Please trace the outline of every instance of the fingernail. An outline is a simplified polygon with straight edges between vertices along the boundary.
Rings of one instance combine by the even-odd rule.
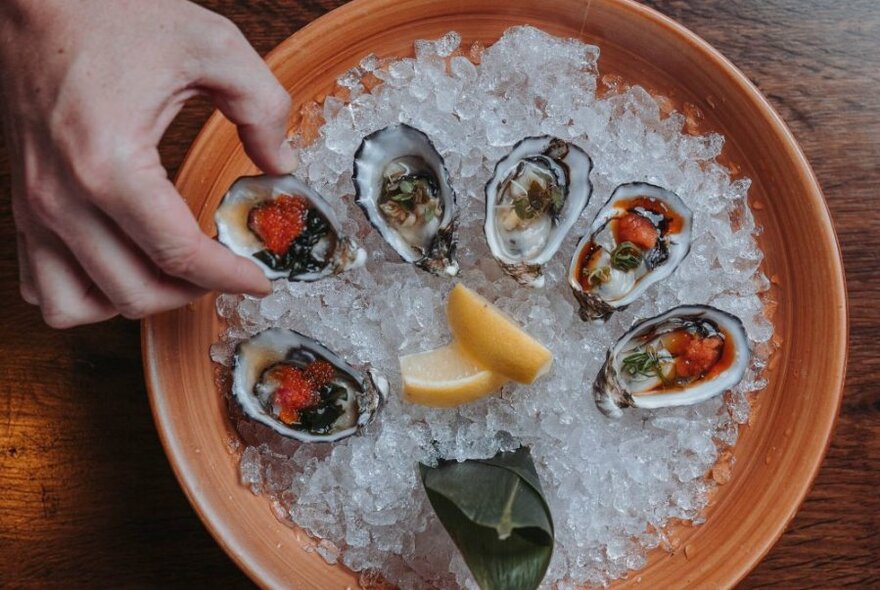
[[[250,295],[256,297],[263,297],[268,295],[273,292],[272,286],[270,281],[264,277],[264,279],[261,283],[259,288],[255,289],[248,293]]]
[[[288,141],[286,140],[280,145],[279,156],[281,167],[289,173],[293,172],[298,168],[299,160],[295,152]]]

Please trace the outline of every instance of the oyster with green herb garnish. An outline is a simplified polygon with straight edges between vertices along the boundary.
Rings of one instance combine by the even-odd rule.
[[[404,123],[382,129],[366,137],[355,155],[353,179],[358,204],[389,245],[405,260],[435,274],[455,276],[459,270],[454,258],[455,248],[455,195],[450,186],[444,161],[428,137],[421,131]]]
[[[692,212],[674,192],[646,183],[629,183],[617,187],[606,204],[598,213],[588,233],[577,246],[569,268],[569,283],[580,306],[580,317],[584,320],[604,321],[616,310],[625,308],[636,299],[652,284],[670,275],[690,250]]]
[[[542,265],[549,261],[559,248],[564,238],[588,203],[592,190],[589,178],[592,167],[591,159],[581,148],[557,138],[544,136],[526,138],[514,146],[513,150],[496,165],[493,177],[486,185],[486,214],[484,228],[490,250],[505,270],[521,284],[536,287],[543,287]]]
[[[611,348],[593,386],[593,395],[599,410],[611,417],[620,417],[623,408],[632,407],[649,409],[694,404],[718,395],[733,387],[742,379],[749,364],[750,352],[744,327],[738,317],[709,306],[692,305],[677,307],[663,314],[636,324]]]
[[[342,235],[342,230],[329,203],[315,191],[293,176],[273,176],[264,175],[238,178],[229,189],[215,212],[218,240],[237,254],[247,257],[255,262],[269,279],[287,278],[292,281],[312,281],[363,265],[367,255],[354,241]]]

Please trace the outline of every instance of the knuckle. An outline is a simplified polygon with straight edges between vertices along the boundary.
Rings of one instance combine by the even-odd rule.
[[[39,299],[35,291],[31,286],[21,282],[19,289],[21,298],[30,305],[39,305]]]
[[[267,116],[273,121],[286,120],[292,105],[292,101],[291,97],[288,93],[281,85],[276,83],[271,91],[266,93],[266,110]]]
[[[194,268],[200,253],[200,240],[196,238],[191,238],[187,239],[179,239],[178,241],[156,249],[152,257],[161,270],[170,275],[178,277],[185,277],[190,275]]]
[[[272,78],[273,83],[264,90],[254,93],[252,97],[252,107],[242,120],[244,124],[255,127],[275,127],[280,123],[286,125],[288,115],[292,105],[292,99],[283,87]]]
[[[51,328],[60,329],[64,329],[76,326],[82,323],[74,315],[67,310],[53,303],[49,303],[42,306],[41,311],[44,322]]]
[[[90,198],[100,202],[114,195],[115,177],[126,165],[127,158],[123,155],[121,150],[108,145],[104,142],[97,142],[93,145],[87,146],[73,163],[72,167],[77,183]]]
[[[141,319],[151,314],[152,310],[144,293],[131,293],[126,295],[123,299],[116,303],[116,308],[122,316],[128,319]]]
[[[44,187],[29,187],[25,189],[26,200],[31,213],[35,219],[45,226],[52,227],[63,221],[65,214],[65,206],[63,200],[59,194]]]
[[[216,49],[222,50],[236,50],[240,48],[245,41],[245,37],[237,25],[227,18],[218,15],[217,21],[213,25],[210,38],[213,42]]]

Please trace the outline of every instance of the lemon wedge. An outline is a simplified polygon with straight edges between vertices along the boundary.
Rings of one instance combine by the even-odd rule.
[[[480,366],[464,353],[454,342],[444,347],[429,351],[404,356],[400,358],[401,373],[403,380],[404,399],[413,403],[436,407],[451,407],[470,402],[488,395],[501,387],[508,380]]]
[[[552,363],[552,352],[524,331],[500,310],[474,291],[459,283],[453,289],[447,302],[447,317],[450,329],[464,352],[478,363],[495,373],[521,383],[530,384],[547,371]]]

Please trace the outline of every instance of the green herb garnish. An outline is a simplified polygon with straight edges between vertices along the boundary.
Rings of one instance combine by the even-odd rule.
[[[339,404],[338,401],[347,401],[349,393],[345,388],[333,383],[322,386],[319,390],[319,402],[314,406],[300,412],[300,424],[303,429],[314,434],[326,434],[330,432],[333,425],[345,411]]]
[[[436,209],[438,199],[435,186],[429,178],[421,175],[412,174],[405,176],[385,179],[382,196],[379,202],[379,208],[392,225],[400,225],[406,221],[408,217],[407,213],[418,211],[426,211],[432,208]],[[430,221],[433,217],[423,213],[424,218],[419,221],[426,222]]]
[[[407,202],[413,199],[414,195],[410,192],[411,193],[403,193],[394,195],[390,197],[390,201],[401,202]]]
[[[520,219],[525,220],[531,219],[535,216],[531,209],[527,198],[521,198],[513,201],[513,205],[515,213]]]
[[[658,377],[664,384],[668,384],[669,381],[663,372],[663,363],[673,360],[671,356],[658,354],[656,350],[652,347],[648,346],[644,351],[631,354],[624,358],[622,362],[622,369],[631,377],[643,376],[644,377]]]
[[[611,253],[611,265],[615,268],[622,271],[628,271],[636,269],[640,264],[644,256],[642,250],[632,242],[626,241],[616,246]]]
[[[593,287],[606,283],[611,279],[611,269],[607,266],[601,266],[592,270],[584,269],[583,273],[586,278],[589,285]]]
[[[525,220],[531,220],[543,214],[550,208],[555,214],[564,204],[564,196],[561,188],[555,185],[544,188],[539,182],[532,182],[529,187],[526,196],[514,199],[512,204],[515,212],[520,219]]]

